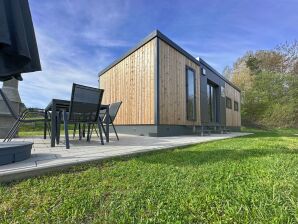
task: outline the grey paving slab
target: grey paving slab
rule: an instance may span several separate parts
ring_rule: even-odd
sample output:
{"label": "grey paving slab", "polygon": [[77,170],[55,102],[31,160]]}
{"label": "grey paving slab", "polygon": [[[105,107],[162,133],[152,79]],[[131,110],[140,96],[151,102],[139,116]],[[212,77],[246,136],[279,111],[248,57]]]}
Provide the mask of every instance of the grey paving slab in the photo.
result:
{"label": "grey paving slab", "polygon": [[26,161],[19,163],[20,162],[16,163],[10,164],[3,166],[3,169],[1,166],[0,175],[0,180],[1,178],[1,174],[3,174],[7,173],[11,171],[13,171],[17,172],[19,169],[19,171],[23,169],[31,168],[36,167],[36,162],[34,161]]}
{"label": "grey paving slab", "polygon": [[150,137],[119,134],[120,141],[116,140],[115,136],[112,135],[110,142],[103,145],[101,145],[99,139],[94,135],[91,142],[87,142],[84,140],[71,140],[71,149],[65,149],[64,139],[60,139],[62,143],[55,147],[54,148],[50,147],[50,139],[45,140],[40,137],[34,138],[21,138],[13,140],[15,141],[33,141],[34,145],[31,158],[23,161],[7,165],[0,166],[0,182],[4,182],[27,177],[32,176],[40,175],[48,171],[60,169],[64,167],[86,162],[91,161],[131,155],[183,146],[204,142],[226,139],[251,134],[238,132],[237,133],[221,134],[213,134],[209,136],[187,136],[165,137]]}

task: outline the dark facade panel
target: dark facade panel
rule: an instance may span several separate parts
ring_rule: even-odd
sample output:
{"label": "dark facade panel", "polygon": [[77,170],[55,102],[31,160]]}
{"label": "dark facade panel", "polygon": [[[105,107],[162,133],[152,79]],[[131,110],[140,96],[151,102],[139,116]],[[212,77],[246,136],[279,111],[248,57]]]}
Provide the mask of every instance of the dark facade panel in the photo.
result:
{"label": "dark facade panel", "polygon": [[[207,132],[218,133],[211,126],[207,127],[187,125],[116,125],[117,132],[119,133],[137,135],[141,136],[160,137],[172,136],[187,135],[192,135],[201,136],[202,132],[203,129],[205,134],[209,133]],[[231,131],[240,131],[240,127],[226,127]]]}
{"label": "dark facade panel", "polygon": [[209,123],[208,116],[208,112],[207,103],[208,105],[207,98],[207,77],[205,75],[201,75],[200,78],[200,97],[201,121],[202,125],[205,125]]}
{"label": "dark facade panel", "polygon": [[[222,79],[212,70],[208,67],[202,64],[201,67],[205,69],[206,73],[206,75],[201,75],[201,93],[200,91],[201,97],[201,120],[203,125],[224,125],[226,124],[225,103],[225,98],[221,96],[221,88],[226,86],[225,85],[225,81]],[[215,92],[217,101],[216,106],[217,104],[216,108],[217,122],[211,123],[209,119],[208,112],[208,103],[207,88],[207,84],[210,83],[217,87]]]}
{"label": "dark facade panel", "polygon": [[160,125],[156,128],[158,128],[158,137],[174,136],[185,135],[198,135],[198,131],[202,129],[199,126],[195,126],[195,129],[193,126],[189,125]]}
{"label": "dark facade panel", "polygon": [[158,133],[157,125],[115,125],[118,133],[129,134],[142,136],[146,136],[157,137]]}

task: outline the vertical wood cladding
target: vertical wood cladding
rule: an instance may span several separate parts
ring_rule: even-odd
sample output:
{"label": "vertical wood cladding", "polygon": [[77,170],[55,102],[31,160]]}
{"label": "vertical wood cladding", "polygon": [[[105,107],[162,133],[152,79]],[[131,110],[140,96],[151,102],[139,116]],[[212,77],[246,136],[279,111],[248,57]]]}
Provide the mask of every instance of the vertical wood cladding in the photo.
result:
{"label": "vertical wood cladding", "polygon": [[118,101],[122,101],[123,102],[114,124],[122,125],[121,124],[127,125],[150,124],[154,124],[154,66],[155,60],[154,55],[156,47],[156,42],[157,38],[154,38],[118,63],[110,69],[100,76],[100,88],[105,89],[103,100],[106,104]]}
{"label": "vertical wood cladding", "polygon": [[[200,125],[201,121],[200,106],[200,68],[199,66],[162,40],[159,40],[159,92],[160,124],[173,125],[194,125],[192,124]],[[188,66],[195,70],[196,84],[196,121],[188,121],[186,111],[186,66]]]}
{"label": "vertical wood cladding", "polygon": [[[240,106],[240,92],[232,87],[232,86],[226,83],[225,86],[225,93],[226,97],[229,97],[232,101],[232,109],[226,108],[226,126],[236,127],[240,127],[241,125]],[[238,111],[235,111],[234,108],[234,101],[238,102]]]}
{"label": "vertical wood cladding", "polygon": [[[119,62],[112,67],[100,76],[100,88],[105,89],[103,103],[107,104],[118,101],[123,102],[114,124],[123,125],[149,125],[156,124],[155,121],[159,119],[159,124],[164,125],[201,125],[201,113],[206,114],[207,110],[202,113],[200,109],[201,97],[201,71],[200,66],[171,46],[163,40],[155,37]],[[237,127],[241,127],[240,108],[240,92],[227,83],[220,85],[225,85],[225,95],[232,99],[232,109],[225,108],[226,126]],[[186,100],[186,65],[195,71],[195,78],[196,91],[195,95],[196,109],[196,121],[187,121]],[[234,111],[234,101],[238,101],[239,111]],[[159,53],[158,61],[156,60],[157,40],[159,41],[158,53]],[[160,106],[155,108],[156,104],[156,95]],[[207,88],[202,81],[202,88]],[[159,92],[157,92],[157,84],[159,87]],[[158,77],[156,75],[158,70]]]}

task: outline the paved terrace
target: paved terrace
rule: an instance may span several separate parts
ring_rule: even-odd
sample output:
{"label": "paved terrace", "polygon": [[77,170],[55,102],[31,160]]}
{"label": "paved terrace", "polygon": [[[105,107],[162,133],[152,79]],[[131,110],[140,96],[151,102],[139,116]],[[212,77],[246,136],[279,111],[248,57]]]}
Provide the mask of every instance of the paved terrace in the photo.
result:
{"label": "paved terrace", "polygon": [[50,147],[50,139],[43,140],[42,137],[30,138],[23,138],[13,140],[15,141],[30,141],[34,142],[31,158],[23,161],[11,164],[0,166],[0,182],[5,182],[43,174],[43,173],[59,169],[73,165],[91,161],[102,160],[115,157],[127,156],[142,153],[167,149],[199,143],[224,139],[247,135],[251,133],[247,133],[233,132],[235,133],[223,134],[213,134],[209,136],[187,136],[165,137],[150,137],[119,134],[120,141],[116,140],[115,136],[111,135],[110,142],[103,145],[100,144],[99,139],[94,135],[89,143],[84,139],[80,141],[76,139],[74,140],[70,140],[70,149],[65,148],[64,139],[62,139],[61,144],[53,148]]}

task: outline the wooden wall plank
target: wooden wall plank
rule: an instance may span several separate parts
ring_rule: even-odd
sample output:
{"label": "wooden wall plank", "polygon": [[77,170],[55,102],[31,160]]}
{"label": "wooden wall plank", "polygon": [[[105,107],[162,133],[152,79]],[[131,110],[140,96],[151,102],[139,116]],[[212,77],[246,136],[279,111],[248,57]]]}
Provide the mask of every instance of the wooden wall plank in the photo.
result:
{"label": "wooden wall plank", "polygon": [[138,49],[100,76],[100,88],[105,89],[103,100],[106,104],[118,101],[122,101],[123,103],[120,109],[114,124],[124,125],[154,124],[155,120],[154,119],[154,50],[156,47],[156,38],[155,38]]}
{"label": "wooden wall plank", "polygon": [[[109,103],[122,100],[123,103],[115,123],[120,124],[136,125],[141,124],[155,124],[155,104],[154,100],[155,88],[155,66],[154,55],[156,47],[156,38],[155,38],[124,59],[100,76],[100,87],[105,89],[103,103]],[[200,67],[175,49],[163,41],[159,39],[159,80],[160,124],[173,125],[201,125],[200,102]],[[195,122],[186,120],[186,78],[185,69],[186,65],[192,68],[196,71],[196,105],[197,119]],[[232,110],[226,108],[226,122],[227,126],[241,126],[240,109],[240,93],[226,82],[225,94],[232,99],[232,105],[235,99],[239,104],[239,111],[234,111],[234,104]]]}
{"label": "wooden wall plank", "polygon": [[[159,68],[160,74],[159,72],[160,93],[159,97],[160,103],[160,124],[175,125],[200,125],[201,121],[200,112],[200,67],[175,49],[164,42],[165,41],[160,40],[159,50],[160,58]],[[187,120],[186,113],[186,76],[185,71],[186,65],[194,69],[196,73],[196,105],[197,119],[195,122]]]}
{"label": "wooden wall plank", "polygon": [[[225,95],[230,98],[231,98],[232,102],[232,109],[226,108],[226,126],[235,127],[240,127],[241,125],[240,105],[240,92],[227,83],[225,83]],[[238,102],[238,109],[240,110],[236,111],[234,109],[234,101]]]}

